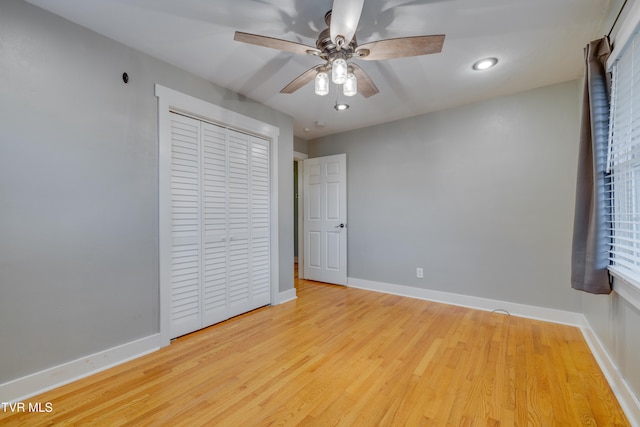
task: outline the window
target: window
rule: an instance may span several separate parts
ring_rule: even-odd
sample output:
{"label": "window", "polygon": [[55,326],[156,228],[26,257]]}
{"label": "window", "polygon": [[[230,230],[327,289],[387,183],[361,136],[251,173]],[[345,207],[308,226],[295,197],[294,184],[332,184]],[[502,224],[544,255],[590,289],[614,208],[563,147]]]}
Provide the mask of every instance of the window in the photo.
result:
{"label": "window", "polygon": [[634,285],[640,290],[640,35],[635,35],[629,41],[622,52],[617,58],[612,68],[612,81],[609,142],[607,152],[607,168],[606,183],[611,222],[609,233],[611,247],[610,256],[610,269],[614,276]]}

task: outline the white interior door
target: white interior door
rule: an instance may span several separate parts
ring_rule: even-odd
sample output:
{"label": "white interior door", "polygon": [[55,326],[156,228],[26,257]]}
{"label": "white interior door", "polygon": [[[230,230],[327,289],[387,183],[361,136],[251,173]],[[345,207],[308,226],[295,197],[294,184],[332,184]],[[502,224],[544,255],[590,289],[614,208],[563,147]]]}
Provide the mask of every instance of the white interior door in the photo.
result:
{"label": "white interior door", "polygon": [[304,161],[304,238],[305,244],[304,274],[306,279],[344,285],[347,285],[347,243],[346,154],[336,155],[309,159]]}

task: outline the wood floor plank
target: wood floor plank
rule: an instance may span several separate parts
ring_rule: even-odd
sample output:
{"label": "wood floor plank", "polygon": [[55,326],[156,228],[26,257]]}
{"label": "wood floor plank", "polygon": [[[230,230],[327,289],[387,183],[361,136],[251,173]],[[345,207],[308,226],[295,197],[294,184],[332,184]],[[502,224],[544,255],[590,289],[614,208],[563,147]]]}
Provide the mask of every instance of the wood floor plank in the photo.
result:
{"label": "wood floor plank", "polygon": [[629,424],[579,330],[573,327],[372,292],[296,279],[297,299],[279,306],[262,308],[175,340],[169,347],[27,400],[53,404],[52,413],[0,413],[0,425],[21,426],[52,425],[208,425],[401,426],[438,426],[591,425],[628,426]]}

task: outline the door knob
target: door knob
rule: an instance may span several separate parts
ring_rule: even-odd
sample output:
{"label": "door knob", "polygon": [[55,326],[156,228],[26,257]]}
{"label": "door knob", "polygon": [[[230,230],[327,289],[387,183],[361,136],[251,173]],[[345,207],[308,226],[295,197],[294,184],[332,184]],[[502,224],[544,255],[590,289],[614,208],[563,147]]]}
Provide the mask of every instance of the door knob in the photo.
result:
{"label": "door knob", "polygon": [[342,223],[334,227],[337,228],[345,228],[346,226],[346,224]]}

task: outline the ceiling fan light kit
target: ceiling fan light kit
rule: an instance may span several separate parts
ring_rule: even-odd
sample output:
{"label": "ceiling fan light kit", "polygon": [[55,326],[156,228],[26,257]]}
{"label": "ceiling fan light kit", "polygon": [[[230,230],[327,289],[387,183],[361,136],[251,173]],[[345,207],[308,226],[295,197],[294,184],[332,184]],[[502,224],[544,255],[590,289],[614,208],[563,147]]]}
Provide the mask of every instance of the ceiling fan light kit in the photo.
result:
{"label": "ceiling fan light kit", "polygon": [[323,97],[329,93],[328,73],[331,72],[331,81],[337,85],[342,85],[343,96],[354,96],[359,92],[365,99],[380,92],[374,82],[362,68],[348,60],[381,60],[417,56],[441,52],[445,36],[441,35],[418,36],[381,40],[358,45],[355,35],[365,0],[334,0],[332,9],[325,14],[325,22],[328,27],[319,34],[315,47],[280,39],[236,31],[234,40],[265,47],[277,49],[298,54],[313,55],[325,61],[323,65],[317,65],[304,72],[282,89],[280,93],[293,93],[311,81],[315,79],[315,93]]}
{"label": "ceiling fan light kit", "polygon": [[[337,85],[342,85],[343,95],[350,97],[354,96],[358,93],[357,86],[357,80],[352,67],[347,67],[345,63],[339,62],[336,68],[335,60],[332,69],[332,82]],[[325,71],[321,70],[317,72],[315,79],[315,95],[324,96],[329,93],[329,80],[328,75]],[[339,67],[338,71],[334,71]]]}

